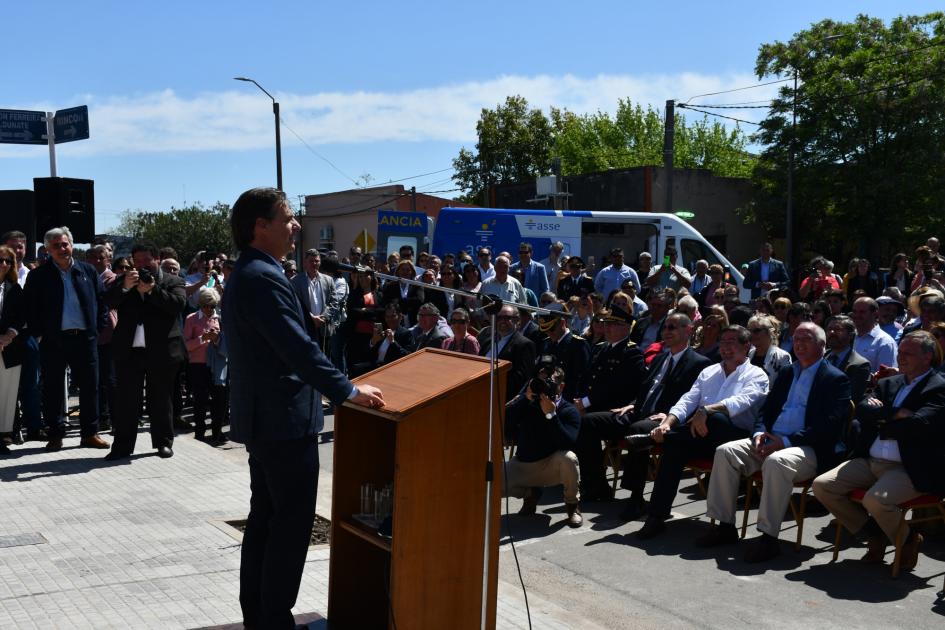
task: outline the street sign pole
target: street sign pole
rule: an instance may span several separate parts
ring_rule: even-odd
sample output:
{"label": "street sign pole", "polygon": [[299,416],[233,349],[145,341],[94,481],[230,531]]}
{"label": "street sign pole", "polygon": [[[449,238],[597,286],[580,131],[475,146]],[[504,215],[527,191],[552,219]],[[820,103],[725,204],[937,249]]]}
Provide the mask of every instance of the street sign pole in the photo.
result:
{"label": "street sign pole", "polygon": [[53,112],[46,112],[47,139],[48,143],[50,162],[50,177],[57,177],[57,170],[55,150],[55,132],[54,125],[55,117]]}

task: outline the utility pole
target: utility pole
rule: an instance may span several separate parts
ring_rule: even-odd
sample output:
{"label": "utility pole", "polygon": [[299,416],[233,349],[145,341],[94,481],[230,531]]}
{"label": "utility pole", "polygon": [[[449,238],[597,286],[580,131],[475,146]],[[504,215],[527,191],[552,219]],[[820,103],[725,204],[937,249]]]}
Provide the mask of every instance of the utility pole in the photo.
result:
{"label": "utility pole", "polygon": [[553,210],[560,210],[561,186],[561,162],[560,158],[554,158],[551,165],[551,171],[555,178],[555,189],[553,199]]}
{"label": "utility pole", "polygon": [[664,133],[664,160],[665,182],[666,187],[665,196],[665,212],[669,213],[673,213],[673,186],[674,152],[674,117],[675,101],[671,99],[666,101],[665,110]]}
{"label": "utility pole", "polygon": [[792,107],[792,117],[791,136],[789,146],[789,156],[786,187],[786,193],[787,197],[786,206],[786,264],[790,274],[796,270],[795,264],[796,260],[795,256],[796,248],[794,229],[793,179],[796,145],[796,130],[798,79],[798,72],[795,66],[793,74],[794,83]]}

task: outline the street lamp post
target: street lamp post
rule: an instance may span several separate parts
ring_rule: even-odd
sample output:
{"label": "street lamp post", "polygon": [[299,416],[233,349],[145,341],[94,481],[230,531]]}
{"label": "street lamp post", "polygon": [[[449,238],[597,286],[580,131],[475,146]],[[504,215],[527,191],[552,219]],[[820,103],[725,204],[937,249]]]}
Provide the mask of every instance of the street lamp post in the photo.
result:
{"label": "street lamp post", "polygon": [[276,164],[277,172],[277,187],[280,191],[283,190],[282,170],[281,145],[280,122],[280,109],[279,104],[273,96],[253,79],[244,77],[234,77],[235,80],[247,82],[251,82],[271,99],[273,103],[273,111],[275,119]]}

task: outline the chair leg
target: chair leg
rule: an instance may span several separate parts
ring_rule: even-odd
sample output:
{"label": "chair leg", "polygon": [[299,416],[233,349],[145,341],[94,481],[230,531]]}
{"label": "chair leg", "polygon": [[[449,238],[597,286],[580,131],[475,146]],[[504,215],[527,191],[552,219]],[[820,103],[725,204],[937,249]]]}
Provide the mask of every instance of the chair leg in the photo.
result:
{"label": "chair leg", "polygon": [[744,539],[747,532],[747,525],[755,481],[752,477],[748,477],[745,501],[741,531],[741,538]]}
{"label": "chair leg", "polygon": [[897,578],[899,574],[901,562],[901,554],[903,545],[905,541],[905,532],[907,528],[906,521],[906,516],[907,510],[902,510],[900,522],[896,532],[895,547],[895,554],[892,572],[892,577]]}
{"label": "chair leg", "polygon": [[840,519],[836,519],[836,530],[834,542],[833,554],[831,562],[836,562],[838,558],[839,551],[843,529],[843,526],[839,520]]}
{"label": "chair leg", "polygon": [[804,526],[804,522],[806,514],[806,508],[809,486],[806,486],[803,490],[800,497],[799,509],[795,516],[798,530],[797,533],[797,538],[795,546],[795,551],[800,551],[802,547],[802,539]]}
{"label": "chair leg", "polygon": [[608,455],[613,472],[613,478],[612,485],[614,492],[616,492],[622,467],[622,449],[616,447],[608,450]]}
{"label": "chair leg", "polygon": [[704,499],[707,499],[707,490],[705,486],[704,479],[705,475],[700,471],[694,471],[698,487]]}

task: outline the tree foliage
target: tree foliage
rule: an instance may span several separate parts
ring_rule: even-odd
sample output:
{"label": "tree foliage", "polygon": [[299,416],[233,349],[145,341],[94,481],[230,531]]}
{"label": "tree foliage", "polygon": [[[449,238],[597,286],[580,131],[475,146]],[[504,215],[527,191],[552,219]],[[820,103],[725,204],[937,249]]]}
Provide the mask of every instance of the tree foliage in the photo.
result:
{"label": "tree foliage", "polygon": [[230,253],[233,249],[229,221],[230,208],[228,204],[218,202],[207,209],[198,203],[184,208],[171,208],[169,212],[128,211],[124,212],[116,232],[121,235],[128,236],[139,242],[148,242],[160,247],[170,246],[174,248],[180,257],[181,267],[186,268],[197,252],[204,250]]}
{"label": "tree foliage", "polygon": [[[475,153],[464,148],[453,162],[456,172],[453,178],[457,185],[468,192],[466,200],[481,203],[483,190],[489,185],[522,181],[549,173],[552,161],[560,157],[562,175],[574,175],[611,169],[663,164],[664,117],[657,109],[641,107],[621,98],[613,116],[606,112],[579,115],[565,109],[551,108],[548,117],[540,110],[530,108],[522,96],[511,96],[494,109],[483,109],[477,127],[478,140]],[[740,129],[728,130],[721,124],[703,119],[691,124],[678,113],[675,117],[674,166],[681,168],[707,168],[721,176],[746,177],[752,172],[755,160],[746,150],[748,138]]]}
{"label": "tree foliage", "polygon": [[787,167],[792,144],[795,151],[794,198],[800,244],[823,251],[827,242],[840,254],[859,252],[885,257],[894,248],[905,246],[945,228],[945,178],[942,174],[945,137],[945,13],[895,18],[887,27],[881,20],[862,15],[847,24],[826,19],[795,35],[790,41],[762,45],[755,65],[758,79],[797,76],[796,128],[791,121],[795,95],[792,81],[785,82],[754,139],[766,146],[752,176],[757,192],[750,216],[772,228],[784,225]]}

